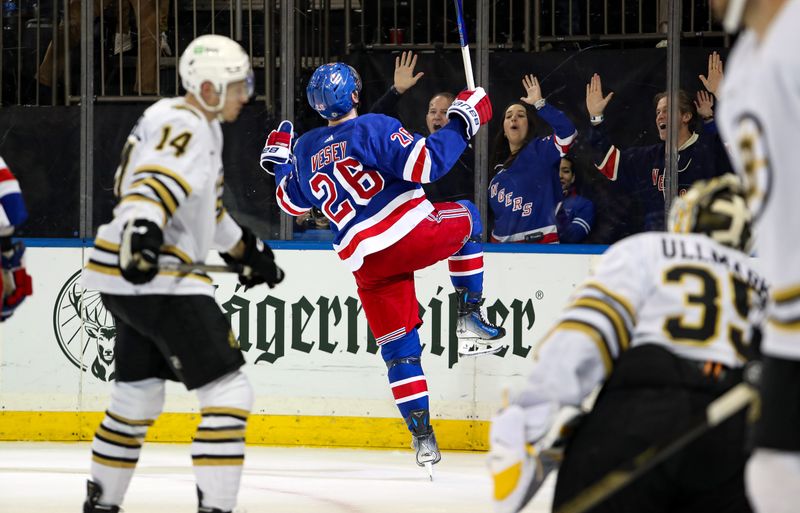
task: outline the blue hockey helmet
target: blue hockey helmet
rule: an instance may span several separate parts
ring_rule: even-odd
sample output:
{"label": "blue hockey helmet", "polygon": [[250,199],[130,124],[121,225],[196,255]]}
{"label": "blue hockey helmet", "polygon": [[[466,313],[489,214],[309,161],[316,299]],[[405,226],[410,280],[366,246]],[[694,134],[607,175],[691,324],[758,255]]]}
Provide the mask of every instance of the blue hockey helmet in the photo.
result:
{"label": "blue hockey helmet", "polygon": [[354,104],[352,97],[353,92],[360,93],[362,84],[360,76],[353,67],[339,62],[324,64],[317,68],[309,81],[306,92],[308,101],[311,107],[323,117],[330,120],[338,118],[346,114],[353,108]]}

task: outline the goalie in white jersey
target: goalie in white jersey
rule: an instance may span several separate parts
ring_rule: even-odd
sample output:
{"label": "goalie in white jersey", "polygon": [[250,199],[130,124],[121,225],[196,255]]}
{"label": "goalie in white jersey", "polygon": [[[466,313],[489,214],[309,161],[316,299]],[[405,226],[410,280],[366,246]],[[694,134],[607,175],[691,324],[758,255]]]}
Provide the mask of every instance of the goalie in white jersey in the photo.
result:
{"label": "goalie in white jersey", "polygon": [[116,380],[113,384],[110,406],[93,439],[91,473],[83,513],[118,512],[138,459],[146,431],[163,409],[166,379],[180,381],[190,390],[197,391],[202,418],[190,448],[196,477],[200,513],[229,513],[236,504],[244,456],[245,425],[253,402],[252,387],[240,369],[244,361],[239,345],[214,298],[212,280],[202,272],[179,273],[165,269],[167,263],[203,263],[210,249],[216,249],[227,262],[241,264],[240,282],[246,286],[265,283],[272,287],[283,278],[270,250],[249,229],[238,226],[222,205],[223,182],[221,121],[234,122],[252,94],[252,74],[249,58],[240,45],[224,36],[206,35],[192,41],[181,56],[179,70],[187,96],[159,101],[145,111],[128,138],[115,179],[115,193],[119,200],[112,221],[100,227],[85,270],[84,287],[99,290],[105,307],[113,315],[116,331]]}
{"label": "goalie in white jersey", "polygon": [[[741,182],[731,174],[696,184],[673,205],[669,223],[672,233],[649,232],[630,237],[612,246],[601,259],[593,276],[577,288],[570,302],[542,342],[525,388],[492,422],[489,465],[494,479],[495,511],[504,513],[521,511],[556,464],[540,453],[551,446],[557,412],[564,406],[578,407],[597,385],[604,384],[596,402],[567,443],[555,490],[554,510],[609,473],[651,447],[686,432],[709,403],[741,381],[744,364],[756,354],[759,333],[751,307],[767,294],[765,282],[752,268],[745,252],[750,236],[750,214],[745,204]],[[596,508],[591,512],[749,512],[743,478],[745,461],[745,415],[741,411]]]}
{"label": "goalie in white jersey", "polygon": [[800,231],[800,77],[800,0],[713,0],[712,5],[729,32],[736,30],[741,20],[744,27],[730,56],[720,95],[719,126],[736,170],[745,180],[748,191],[748,204],[754,213],[757,230],[755,249],[765,275],[772,286],[763,346],[764,359],[761,383],[761,417],[756,425],[754,439],[756,447],[747,469],[748,493],[757,511],[774,513],[797,511],[800,503],[800,243],[797,238]]}

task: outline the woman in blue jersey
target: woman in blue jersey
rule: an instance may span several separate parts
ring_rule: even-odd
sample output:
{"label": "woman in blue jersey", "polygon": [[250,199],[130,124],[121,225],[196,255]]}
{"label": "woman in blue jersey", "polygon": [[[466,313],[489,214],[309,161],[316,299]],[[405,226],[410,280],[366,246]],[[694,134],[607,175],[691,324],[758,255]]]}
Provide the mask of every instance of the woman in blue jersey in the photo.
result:
{"label": "woman in blue jersey", "polygon": [[[559,239],[555,219],[555,206],[563,199],[558,169],[561,158],[567,153],[577,134],[574,124],[560,111],[546,102],[542,96],[537,77],[527,74],[522,81],[526,96],[508,106],[504,111],[503,132],[497,135],[493,162],[495,173],[489,185],[489,204],[494,215],[494,223],[491,235],[491,242],[514,242],[557,243]],[[531,108],[535,109],[537,115],[554,129],[554,134],[539,138],[535,137],[535,116]]]}

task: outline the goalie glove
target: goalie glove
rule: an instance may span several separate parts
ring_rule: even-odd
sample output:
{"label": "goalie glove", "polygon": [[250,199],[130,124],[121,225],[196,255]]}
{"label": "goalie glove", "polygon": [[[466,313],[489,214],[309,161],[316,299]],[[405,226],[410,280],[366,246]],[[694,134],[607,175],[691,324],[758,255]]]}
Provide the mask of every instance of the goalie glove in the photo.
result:
{"label": "goalie glove", "polygon": [[490,100],[483,87],[479,87],[471,91],[467,90],[460,92],[456,98],[447,110],[447,114],[450,119],[457,118],[463,120],[465,127],[465,137],[468,139],[472,138],[477,132],[481,125],[488,123],[492,116],[492,108]]}
{"label": "goalie glove", "polygon": [[242,231],[242,241],[244,245],[244,251],[242,257],[237,259],[227,253],[219,253],[227,264],[242,264],[242,270],[239,274],[239,282],[247,288],[260,284],[265,283],[271,288],[282,281],[285,275],[282,269],[275,264],[274,255],[270,247],[254,235],[252,231],[245,227],[241,227]]}
{"label": "goalie glove", "polygon": [[138,219],[127,222],[123,231],[119,255],[119,264],[122,276],[128,281],[134,284],[143,284],[152,280],[158,272],[158,259],[163,240],[163,234],[161,228],[151,221],[144,219]]}
{"label": "goalie glove", "polygon": [[493,482],[493,504],[495,513],[518,513],[533,498],[550,472],[558,468],[558,462],[546,454],[542,454],[536,444],[526,442],[525,411],[519,406],[512,404],[493,418],[490,430],[490,448],[488,463]]}
{"label": "goalie glove", "polygon": [[292,122],[288,120],[284,120],[280,124],[277,130],[273,130],[269,135],[261,154],[260,163],[261,167],[270,174],[275,174],[270,167],[274,164],[288,164],[291,160],[292,156],[291,152],[293,135],[293,127]]}
{"label": "goalie glove", "polygon": [[2,312],[0,316],[0,321],[4,321],[9,318],[26,297],[32,295],[32,278],[27,274],[23,259],[25,247],[22,241],[11,243],[10,238],[4,238],[2,245],[2,273],[0,277],[0,287],[2,291]]}

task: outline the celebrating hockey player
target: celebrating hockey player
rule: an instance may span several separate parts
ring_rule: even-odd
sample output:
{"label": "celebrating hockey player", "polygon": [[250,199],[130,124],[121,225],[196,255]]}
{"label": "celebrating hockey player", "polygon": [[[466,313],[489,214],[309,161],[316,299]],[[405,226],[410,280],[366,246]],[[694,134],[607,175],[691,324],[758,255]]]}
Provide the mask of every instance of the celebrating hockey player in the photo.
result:
{"label": "celebrating hockey player", "polygon": [[[496,512],[516,512],[522,509],[541,485],[548,471],[558,466],[547,454],[554,437],[554,419],[562,406],[578,407],[598,384],[604,384],[592,410],[576,428],[572,440],[567,440],[555,490],[554,511],[581,492],[645,451],[688,432],[709,403],[742,381],[743,365],[755,356],[759,332],[757,314],[767,293],[765,282],[753,269],[746,253],[751,236],[751,215],[745,204],[743,187],[736,176],[729,174],[696,184],[672,205],[669,222],[670,233],[651,232],[630,237],[612,246],[603,256],[594,275],[576,289],[571,301],[542,342],[525,387],[492,421],[489,464],[494,480],[494,500]],[[744,445],[745,417],[743,410],[717,426],[590,512],[662,512],[683,511],[750,512],[743,481],[746,456]]]}
{"label": "celebrating hockey player", "polygon": [[747,486],[750,499],[758,512],[780,513],[797,511],[800,503],[800,321],[800,248],[794,235],[800,232],[800,203],[798,197],[797,165],[800,160],[800,61],[796,53],[800,45],[800,2],[785,0],[712,0],[712,6],[727,30],[733,32],[743,23],[745,29],[740,35],[729,59],[728,70],[721,88],[719,115],[720,127],[735,168],[745,179],[748,203],[755,216],[758,229],[755,250],[765,275],[771,285],[770,307],[764,337],[761,388],[761,415],[756,425],[754,439],[756,448],[747,468]]}
{"label": "celebrating hockey player", "polygon": [[25,247],[22,241],[13,242],[11,237],[15,230],[27,219],[28,215],[18,182],[1,156],[0,158],[0,263],[2,267],[0,274],[0,294],[2,309],[0,316],[0,322],[7,320],[26,297],[32,295],[32,279],[27,273],[23,258],[25,251]]}
{"label": "celebrating hockey player", "polygon": [[261,158],[262,165],[275,164],[278,204],[290,215],[300,215],[315,206],[330,219],[335,251],[354,275],[367,319],[387,366],[389,380],[395,401],[411,432],[419,466],[430,466],[441,459],[430,421],[427,385],[421,364],[421,344],[417,330],[421,323],[414,286],[414,271],[448,258],[451,278],[458,297],[458,336],[465,339],[459,350],[461,355],[491,354],[502,348],[493,342],[505,335],[505,330],[486,321],[481,311],[483,275],[482,226],[477,207],[469,201],[431,204],[420,185],[437,179],[451,169],[471,138],[491,117],[491,103],[483,88],[461,92],[448,110],[449,124],[427,138],[408,132],[396,119],[377,114],[357,115],[361,80],[355,69],[341,62],[319,66],[307,85],[308,102],[329,124],[302,135],[291,152],[292,123],[285,121],[269,136]]}
{"label": "celebrating hockey player", "polygon": [[171,263],[202,263],[211,249],[218,249],[225,261],[242,265],[239,281],[247,287],[263,283],[274,286],[283,276],[270,251],[250,230],[237,224],[222,205],[223,182],[221,121],[234,122],[252,94],[252,73],[248,55],[236,42],[220,35],[202,35],[190,43],[179,60],[179,69],[186,96],[162,100],[147,109],[129,136],[115,179],[115,193],[119,199],[112,221],[100,227],[85,272],[84,287],[101,291],[104,305],[112,313],[116,327],[116,376],[106,414],[93,439],[91,473],[83,513],[118,512],[138,460],[145,434],[162,409],[165,397],[165,379],[182,381],[188,390],[196,390],[202,416],[191,449],[199,502],[198,513],[223,513],[232,511],[236,504],[244,456],[245,425],[253,402],[253,391],[247,378],[239,369],[245,362],[231,328],[216,302],[212,280],[202,272],[179,273],[159,267]]}

